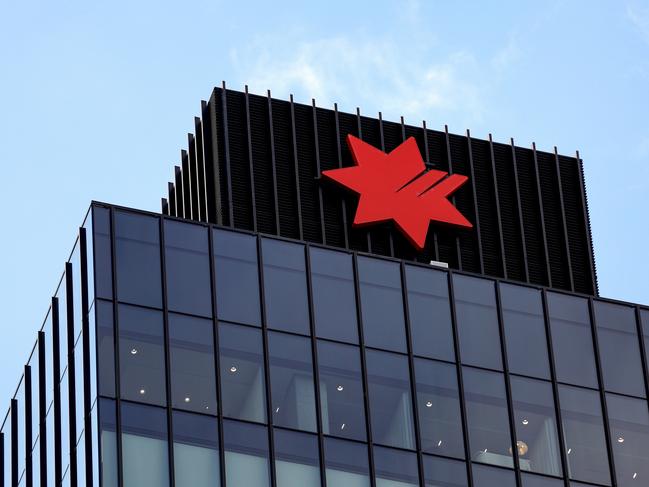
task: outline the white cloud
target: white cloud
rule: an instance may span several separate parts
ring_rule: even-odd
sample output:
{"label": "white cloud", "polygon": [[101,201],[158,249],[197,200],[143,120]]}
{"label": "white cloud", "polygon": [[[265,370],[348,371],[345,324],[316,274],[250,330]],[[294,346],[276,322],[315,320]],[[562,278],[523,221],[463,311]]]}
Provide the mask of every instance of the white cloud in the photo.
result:
{"label": "white cloud", "polygon": [[637,3],[627,4],[627,16],[632,23],[637,29],[646,42],[649,43],[649,4],[641,5]]}

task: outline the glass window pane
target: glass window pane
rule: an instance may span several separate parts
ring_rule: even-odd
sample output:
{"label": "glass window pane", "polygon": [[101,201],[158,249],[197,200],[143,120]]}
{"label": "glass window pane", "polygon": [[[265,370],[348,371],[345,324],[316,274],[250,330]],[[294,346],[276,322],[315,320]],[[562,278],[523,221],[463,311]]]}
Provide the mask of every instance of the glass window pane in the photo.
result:
{"label": "glass window pane", "polygon": [[310,254],[312,289],[316,335],[319,337],[354,343],[358,343],[358,334],[357,313],[353,269],[352,255],[347,253],[331,251],[317,248],[310,248]]}
{"label": "glass window pane", "polygon": [[415,359],[415,371],[420,433],[422,449],[427,452],[464,459],[465,454],[461,418],[456,366],[450,364],[420,359]]}
{"label": "glass window pane", "polygon": [[197,318],[173,313],[169,313],[170,368],[172,404],[174,408],[183,409],[208,414],[216,414],[216,385],[213,328],[212,320]]}
{"label": "glass window pane", "polygon": [[455,360],[454,344],[448,290],[448,280],[447,273],[431,269],[406,265],[405,269],[408,294],[408,308],[412,340],[413,353],[422,356],[451,361]]}
{"label": "glass window pane", "polygon": [[[112,266],[110,230],[110,211],[106,208],[93,206],[93,227],[94,233],[93,237],[94,265],[88,266],[94,270],[95,281],[94,285],[96,298],[113,299],[112,286]],[[90,296],[91,301],[93,296]]]}
{"label": "glass window pane", "polygon": [[311,339],[302,337],[273,332],[268,332],[268,338],[273,424],[277,426],[281,426],[316,432],[316,415],[311,343]]}
{"label": "glass window pane", "polygon": [[373,450],[374,456],[374,464],[376,472],[376,487],[414,487],[419,486],[419,478],[417,461],[417,457],[415,453],[407,452],[383,447],[375,446]]}
{"label": "glass window pane", "polygon": [[645,348],[647,355],[647,362],[645,365],[649,370],[649,310],[641,309],[640,312],[640,319],[642,328],[643,338]]}
{"label": "glass window pane", "polygon": [[303,245],[268,239],[262,239],[262,245],[264,269],[264,292],[268,327],[303,334],[309,334],[309,315],[305,266],[305,253]]}
{"label": "glass window pane", "polygon": [[474,487],[516,487],[516,479],[513,471],[502,468],[497,468],[476,464],[472,464],[473,482]]}
{"label": "glass window pane", "polygon": [[326,480],[328,486],[360,487],[370,487],[367,445],[328,437],[324,439],[324,452],[326,471]]}
{"label": "glass window pane", "polygon": [[220,465],[218,439],[218,424],[216,419],[208,416],[175,411],[173,415],[174,457],[174,469],[175,485],[180,486],[205,487],[216,487],[220,486],[219,465]]}
{"label": "glass window pane", "polygon": [[392,353],[366,350],[366,358],[373,442],[402,448],[413,449],[415,445],[414,438],[413,413],[409,373],[407,357]]}
{"label": "glass window pane", "polygon": [[438,457],[424,455],[423,458],[425,481],[425,487],[468,487],[467,474],[467,467],[465,462]]}
{"label": "glass window pane", "polygon": [[162,306],[160,245],[159,236],[159,222],[158,218],[137,214],[115,211],[116,265],[117,292],[119,301],[150,306],[160,308]]}
{"label": "glass window pane", "polygon": [[260,326],[261,321],[260,312],[259,274],[257,256],[257,239],[253,236],[215,229],[213,233],[214,257],[216,288],[217,312],[219,319],[235,322]]}
{"label": "glass window pane", "polygon": [[122,402],[121,407],[122,435],[122,452],[123,478],[125,486],[152,487],[169,486],[168,440],[167,431],[167,419],[165,409],[154,407]]}
{"label": "glass window pane", "polygon": [[223,423],[226,477],[226,483],[228,487],[270,487],[270,482],[269,474],[268,433],[266,427],[252,424],[225,420]]}
{"label": "glass window pane", "polygon": [[[100,429],[102,477],[102,487],[118,487],[117,445],[116,432],[117,423],[116,418],[116,410],[115,401],[108,399],[100,399],[99,405],[100,409]],[[53,475],[49,465],[48,466],[49,475]]]}
{"label": "glass window pane", "polygon": [[120,305],[118,310],[120,368],[120,378],[121,398],[130,400],[160,405],[166,405],[166,400],[165,354],[164,347],[164,326],[161,312],[127,305]]}
{"label": "glass window pane", "polygon": [[606,390],[631,395],[645,397],[645,389],[634,308],[610,303],[595,301],[594,305],[595,317],[604,386]]}
{"label": "glass window pane", "polygon": [[225,417],[261,422],[266,422],[266,404],[265,379],[262,338],[261,331],[242,326],[219,323],[220,374],[222,393],[222,410]]}
{"label": "glass window pane", "polygon": [[555,411],[553,390],[551,384],[547,382],[519,377],[511,377],[511,386],[520,469],[550,475],[562,476],[562,471]]}
{"label": "glass window pane", "polygon": [[599,393],[589,390],[560,385],[559,391],[561,411],[570,478],[583,481],[610,485],[610,477],[607,452]]}
{"label": "glass window pane", "polygon": [[548,293],[547,296],[553,348],[557,379],[559,381],[587,387],[598,388],[594,355],[591,326],[587,299],[555,293]]}
{"label": "glass window pane", "polygon": [[494,281],[454,274],[453,279],[457,323],[462,363],[500,370],[502,370],[502,360],[498,316],[496,307]]}
{"label": "glass window pane", "polygon": [[358,267],[362,314],[363,329],[365,345],[378,348],[403,352],[407,350],[401,284],[400,267],[398,263],[365,257],[358,257]]}
{"label": "glass window pane", "polygon": [[466,410],[472,459],[479,462],[506,467],[513,467],[509,419],[503,374],[464,367],[463,372],[464,391],[466,404]]}
{"label": "glass window pane", "polygon": [[523,472],[521,476],[522,483],[522,487],[564,487],[564,481],[559,479],[555,479],[543,476],[531,474]]}
{"label": "glass window pane", "polygon": [[607,407],[612,439],[617,486],[622,487],[635,486],[649,483],[649,412],[646,401],[607,393]]}
{"label": "glass window pane", "polygon": [[275,457],[275,466],[278,486],[287,487],[321,487],[318,446],[318,438],[314,435],[278,429],[274,429]]}
{"label": "glass window pane", "polygon": [[169,220],[165,220],[164,224],[165,234],[165,261],[168,308],[173,311],[179,311],[208,317],[212,317],[212,306],[208,244],[208,236],[206,227]]}
{"label": "glass window pane", "polygon": [[114,338],[113,303],[101,300],[95,300],[95,314],[96,312],[98,366],[99,394],[108,397],[115,397],[115,361]]}
{"label": "glass window pane", "polygon": [[360,358],[360,353],[357,347],[322,341],[318,341],[319,383],[323,434],[331,435],[360,440],[366,440],[366,430],[364,396]]}
{"label": "glass window pane", "polygon": [[546,379],[550,378],[547,342],[541,292],[536,289],[502,283],[500,287],[504,330],[507,346],[509,372]]}

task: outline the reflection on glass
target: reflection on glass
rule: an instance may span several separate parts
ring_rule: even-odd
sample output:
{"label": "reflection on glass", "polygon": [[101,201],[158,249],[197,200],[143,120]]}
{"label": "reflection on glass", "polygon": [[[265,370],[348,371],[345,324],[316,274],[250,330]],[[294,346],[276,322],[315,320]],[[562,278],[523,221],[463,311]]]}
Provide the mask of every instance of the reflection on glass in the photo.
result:
{"label": "reflection on glass", "polygon": [[561,413],[570,478],[588,482],[610,485],[610,475],[608,465],[608,460],[599,394],[594,391],[568,386],[560,385],[559,390]]}
{"label": "reflection on glass", "polygon": [[397,354],[372,350],[366,350],[366,357],[370,410],[373,439],[376,443],[403,448],[414,449],[414,437],[413,414],[409,372],[407,358]]}
{"label": "reflection on glass", "polygon": [[159,405],[166,405],[166,390],[164,336],[164,326],[161,312],[127,305],[120,305],[118,309],[120,372],[120,396],[125,399]]}
{"label": "reflection on glass", "polygon": [[590,319],[587,300],[583,298],[556,293],[548,293],[547,297],[556,371],[558,381],[565,382],[580,386],[598,388],[592,338]]}
{"label": "reflection on glass", "polygon": [[402,352],[406,352],[406,339],[401,282],[400,267],[398,263],[365,257],[358,257],[358,270],[359,278],[363,328],[365,345],[373,347]]}
{"label": "reflection on glass", "polygon": [[213,333],[213,321],[169,312],[170,368],[172,404],[174,408],[188,410],[208,414],[216,414],[216,388],[215,365]]}
{"label": "reflection on glass", "polygon": [[265,379],[262,338],[259,330],[242,326],[223,323],[219,323],[220,375],[222,391],[222,410],[225,417],[261,422],[266,422],[266,406]]}
{"label": "reflection on glass", "polygon": [[268,239],[262,239],[262,246],[264,270],[264,292],[268,326],[271,328],[303,334],[309,334],[309,318],[304,245]]}
{"label": "reflection on glass", "polygon": [[508,366],[510,372],[535,377],[550,379],[547,344],[541,290],[501,283],[500,286],[503,322],[507,346]]}
{"label": "reflection on glass", "polygon": [[453,274],[453,280],[457,323],[462,363],[466,364],[495,369],[502,370],[502,360],[498,319],[495,298],[494,282],[489,280],[461,275]]}
{"label": "reflection on glass", "polygon": [[278,486],[287,487],[317,487],[321,486],[320,477],[318,443],[317,436],[305,433],[300,433],[286,430],[274,429],[275,457],[275,466]]}
{"label": "reflection on glass", "polygon": [[170,220],[164,220],[165,240],[165,259],[168,308],[173,311],[179,311],[208,317],[212,317],[212,307],[208,245],[208,236],[206,227]]}
{"label": "reflection on glass", "polygon": [[376,487],[414,487],[419,486],[419,478],[417,461],[417,457],[415,453],[376,446],[373,448],[374,458],[374,464],[376,472]]}
{"label": "reflection on glass", "polygon": [[439,457],[424,455],[423,459],[425,482],[425,487],[468,487],[467,474],[467,467],[465,462]]}
{"label": "reflection on glass", "polygon": [[[564,487],[564,480],[556,479],[538,475],[523,472],[521,476],[522,483],[522,487]],[[576,485],[574,482],[570,485]]]}
{"label": "reflection on glass", "polygon": [[507,467],[513,467],[509,419],[503,374],[465,367],[463,371],[463,377],[467,419],[469,431],[469,441],[472,451],[472,459],[478,462]]}
{"label": "reflection on glass", "polygon": [[455,365],[421,359],[415,359],[415,372],[419,423],[422,449],[427,452],[460,458],[464,458],[464,447],[456,369]]}
{"label": "reflection on glass", "polygon": [[501,468],[496,468],[478,464],[472,464],[473,483],[474,487],[516,487],[516,479],[513,471]]}
{"label": "reflection on glass", "polygon": [[413,354],[422,356],[450,361],[455,361],[454,346],[448,290],[448,278],[445,272],[407,265],[405,268],[408,294],[408,308],[412,340]]}
{"label": "reflection on glass", "polygon": [[310,339],[297,336],[274,332],[268,332],[268,339],[273,425],[316,432],[316,416],[311,343]]}
{"label": "reflection on glass", "polygon": [[115,360],[114,337],[113,303],[101,300],[96,300],[95,305],[97,337],[97,365],[99,394],[108,397],[115,397]]}
{"label": "reflection on glass", "polygon": [[123,482],[125,486],[152,487],[163,487],[169,485],[168,443],[166,409],[123,402],[121,402]]}
{"label": "reflection on glass", "polygon": [[106,208],[93,206],[93,219],[94,273],[95,281],[94,286],[96,298],[113,299],[112,286],[112,258],[110,234],[110,211]]}
{"label": "reflection on glass", "polygon": [[[118,487],[118,481],[117,450],[116,428],[117,426],[115,401],[108,399],[100,398],[99,402],[100,414],[99,420],[100,426],[101,456],[101,463],[102,467],[101,471],[102,487]],[[5,451],[11,450],[5,447]],[[48,469],[52,468],[48,464]]]}
{"label": "reflection on glass", "polygon": [[230,487],[270,487],[268,451],[268,435],[266,427],[252,424],[225,420],[223,424],[225,459],[226,485]]}
{"label": "reflection on glass", "polygon": [[220,486],[218,440],[218,424],[216,419],[206,416],[182,412],[174,411],[173,415],[174,457],[174,469],[175,485],[180,486],[205,487],[216,487]]}
{"label": "reflection on glass", "polygon": [[353,271],[352,254],[315,248],[310,248],[311,273],[315,327],[317,337],[326,338],[353,343],[358,343],[358,331],[356,302]]}
{"label": "reflection on glass", "polygon": [[359,349],[354,346],[322,341],[318,341],[318,351],[320,396],[323,433],[331,435],[360,440],[365,440],[366,436],[365,412],[363,387]]}
{"label": "reflection on glass", "polygon": [[550,383],[542,381],[512,376],[511,385],[516,434],[518,445],[520,469],[550,475],[562,476],[562,470],[560,460],[560,452],[552,387]]}
{"label": "reflection on glass", "polygon": [[328,437],[324,440],[324,452],[327,486],[333,486],[358,487],[370,487],[367,445]]}
{"label": "reflection on glass", "polygon": [[649,481],[649,412],[646,401],[612,394],[607,394],[606,399],[611,432],[617,485],[623,487],[646,485]]}
{"label": "reflection on glass", "polygon": [[605,302],[594,301],[595,318],[604,386],[606,390],[619,393],[643,397],[645,396],[645,391],[634,308]]}
{"label": "reflection on glass", "polygon": [[257,239],[253,236],[222,230],[213,229],[213,246],[216,288],[217,312],[219,319],[229,321],[260,326],[261,321],[260,314],[259,274],[257,258]]}

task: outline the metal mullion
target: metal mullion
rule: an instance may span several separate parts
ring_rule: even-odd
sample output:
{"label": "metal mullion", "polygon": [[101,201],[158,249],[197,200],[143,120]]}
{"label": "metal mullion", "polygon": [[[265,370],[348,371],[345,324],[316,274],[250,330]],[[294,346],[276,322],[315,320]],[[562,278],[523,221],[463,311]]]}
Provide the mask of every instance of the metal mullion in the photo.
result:
{"label": "metal mullion", "polygon": [[0,432],[0,487],[5,487],[5,469],[6,467],[4,459],[5,453],[4,439],[5,433]]}
{"label": "metal mullion", "polygon": [[352,256],[355,294],[357,314],[359,341],[359,348],[364,394],[365,417],[370,476],[370,483],[371,487],[376,487],[373,447],[373,443],[371,423],[371,416],[369,396],[369,384],[367,372],[362,315],[362,311],[358,262],[358,255],[354,252]]}
{"label": "metal mullion", "polygon": [[38,358],[39,362],[38,373],[38,391],[39,396],[38,400],[39,408],[39,467],[40,487],[47,487],[47,427],[46,423],[47,417],[46,380],[46,355],[45,332],[39,330],[38,335]]}
{"label": "metal mullion", "polygon": [[599,345],[599,341],[597,333],[597,325],[593,297],[588,297],[588,303],[591,329],[597,374],[602,411],[602,416],[605,435],[607,446],[607,451],[609,462],[611,481],[612,487],[617,487],[617,478],[615,469],[613,449],[611,436],[611,432],[608,415],[608,410],[606,400],[606,393],[605,393]]}
{"label": "metal mullion", "polygon": [[176,208],[176,193],[174,183],[168,181],[168,215],[172,216],[177,217]]}
{"label": "metal mullion", "polygon": [[[383,123],[382,112],[378,112],[379,128],[381,146],[381,150],[385,153],[385,149],[384,130]],[[388,232],[389,239],[390,255],[393,258],[395,254],[394,249],[393,230],[391,227]]]}
{"label": "metal mullion", "polygon": [[192,219],[200,221],[200,213],[198,191],[198,178],[195,145],[195,139],[194,134],[188,133],[188,162],[190,186],[190,197],[192,212]]}
{"label": "metal mullion", "polygon": [[303,241],[303,226],[301,202],[301,195],[298,165],[297,145],[296,128],[293,96],[291,93],[290,98],[291,131],[293,154],[293,161],[296,193],[297,213],[299,235],[299,239]]}
{"label": "metal mullion", "polygon": [[534,174],[535,178],[538,201],[542,234],[544,254],[546,265],[547,279],[548,287],[552,287],[552,277],[551,272],[546,230],[543,204],[540,183],[536,145],[535,143],[532,144],[533,156]]}
{"label": "metal mullion", "polygon": [[[360,109],[358,106],[356,109],[356,118],[358,134],[358,138],[363,141],[360,113]],[[370,230],[366,230],[366,238],[368,250],[369,253],[372,253],[372,245],[371,234]]]}
{"label": "metal mullion", "polygon": [[163,197],[161,199],[161,214],[167,215],[169,214],[169,210],[168,199]]}
{"label": "metal mullion", "polygon": [[90,342],[88,274],[88,254],[86,228],[81,227],[79,231],[80,267],[81,288],[82,338],[83,374],[83,383],[84,389],[83,393],[84,411],[84,443],[85,465],[85,487],[93,487],[93,477],[92,407],[90,365],[91,365],[90,350]]}
{"label": "metal mullion", "polygon": [[570,249],[570,244],[568,235],[563,193],[558,151],[555,145],[554,152],[555,166],[559,198],[561,213],[561,220],[565,246],[565,252],[568,270],[568,274],[570,286],[570,290],[573,291],[575,290]]}
{"label": "metal mullion", "polygon": [[404,310],[405,325],[408,362],[410,377],[410,390],[413,409],[416,449],[420,485],[425,485],[425,479],[421,438],[421,432],[420,428],[416,384],[416,377],[413,352],[412,349],[412,339],[410,327],[410,320],[408,296],[406,273],[405,262],[400,262],[400,273],[402,289],[402,295]]}
{"label": "metal mullion", "polygon": [[645,388],[645,397],[649,399],[649,377],[647,367],[647,352],[644,341],[644,334],[643,332],[641,315],[639,306],[635,305],[634,307],[636,323],[636,327],[640,348],[642,364],[643,376]]}
{"label": "metal mullion", "polygon": [[19,479],[19,465],[18,460],[19,456],[18,439],[18,402],[15,398],[10,401],[11,414],[10,418],[11,426],[11,477],[12,487],[18,487]]}
{"label": "metal mullion", "polygon": [[457,327],[457,321],[454,292],[453,271],[448,270],[447,273],[452,330],[453,334],[454,347],[456,362],[456,369],[462,427],[464,444],[465,460],[467,471],[468,486],[473,486],[472,463],[466,406],[463,378],[463,374],[460,349],[459,344],[459,335]]}
{"label": "metal mullion", "polygon": [[591,278],[592,288],[592,292],[594,295],[598,295],[597,282],[594,262],[593,249],[591,239],[591,233],[585,188],[585,182],[582,161],[580,157],[579,151],[576,151],[577,166],[580,185],[580,198],[584,216],[584,230],[588,247],[587,252],[587,256],[589,267],[589,271]]}
{"label": "metal mullion", "polygon": [[52,297],[52,328],[53,364],[52,368],[53,380],[53,402],[54,424],[54,485],[58,487],[61,483],[62,479],[62,457],[61,446],[62,442],[61,419],[60,375],[60,334],[59,311],[59,302],[57,297]]}
{"label": "metal mullion", "polygon": [[[477,237],[480,273],[484,275],[484,257],[482,245],[481,232],[479,213],[479,206],[477,200],[477,195],[472,147],[470,131],[467,128],[466,134],[468,149],[470,174],[474,209],[475,219],[476,217],[475,225]],[[448,129],[445,125],[445,131],[447,135],[447,142],[448,140]],[[451,169],[450,162],[450,155],[449,158],[449,166]],[[459,270],[462,270],[461,265]]]}
{"label": "metal mullion", "polygon": [[215,376],[216,380],[217,404],[217,417],[219,441],[219,462],[221,467],[219,472],[220,478],[220,485],[226,486],[225,461],[225,450],[223,426],[222,396],[221,379],[220,373],[221,371],[219,341],[219,329],[217,315],[217,304],[214,253],[213,230],[211,226],[207,228],[208,234],[210,280],[211,288],[213,332],[214,360],[216,371]]}
{"label": "metal mullion", "polygon": [[195,142],[196,158],[198,167],[199,183],[199,188],[198,195],[201,221],[205,222],[209,221],[208,217],[207,190],[207,181],[206,164],[204,148],[203,134],[202,121],[200,117],[194,117],[195,133]]}
{"label": "metal mullion", "polygon": [[314,381],[314,392],[316,399],[315,403],[316,407],[317,423],[316,421],[319,449],[321,483],[322,487],[327,487],[326,476],[325,449],[322,422],[322,410],[320,391],[319,370],[315,324],[311,268],[310,247],[307,243],[305,246],[306,272],[307,282],[308,300],[310,315],[310,326],[311,338],[310,336],[312,355],[312,365]]}
{"label": "metal mullion", "polygon": [[569,478],[569,464],[566,452],[565,438],[563,428],[563,424],[559,393],[559,384],[557,380],[556,369],[552,339],[548,302],[546,290],[542,289],[541,291],[547,347],[554,401],[556,420],[558,432],[558,437],[561,460],[564,485],[566,487],[570,487]]}
{"label": "metal mullion", "polygon": [[[321,174],[321,169],[319,141],[319,136],[317,118],[317,111],[315,99],[312,99],[312,113],[313,121],[314,139],[316,162],[316,178],[319,179]],[[318,203],[321,232],[321,239],[322,243],[326,244],[326,231],[324,213],[324,207],[322,185],[318,184]]]}
{"label": "metal mullion", "polygon": [[175,487],[174,443],[173,428],[173,416],[171,390],[170,347],[167,289],[166,279],[167,275],[166,270],[166,261],[165,238],[164,224],[165,220],[163,217],[158,217],[159,223],[160,261],[161,269],[162,303],[164,330],[165,368],[167,426],[169,466],[170,483],[170,487]]}
{"label": "metal mullion", "polygon": [[493,182],[493,187],[496,206],[496,212],[499,234],[499,243],[503,273],[503,277],[507,280],[508,276],[507,265],[505,249],[504,245],[503,228],[501,213],[500,197],[498,191],[498,182],[496,168],[496,164],[493,146],[492,134],[490,133],[488,137],[490,153],[490,158]]}
{"label": "metal mullion", "polygon": [[524,277],[526,282],[530,283],[529,274],[528,261],[525,234],[525,228],[522,211],[522,202],[520,196],[520,188],[519,183],[517,162],[515,150],[514,139],[511,137],[510,142],[511,146],[512,162],[514,177],[514,187],[516,198],[519,229],[521,236],[521,243],[524,267]]}
{"label": "metal mullion", "polygon": [[[450,139],[447,124],[444,126],[445,144],[448,166],[448,173],[453,175],[453,164],[450,147]],[[482,252],[478,216],[476,212],[476,226],[478,238],[478,260],[479,258],[481,272],[484,273],[482,261]],[[459,236],[455,235],[455,243],[458,266],[458,269],[462,270],[463,266],[462,265],[461,250]],[[473,166],[471,162],[470,166],[471,172],[471,179],[473,190],[474,204],[477,213],[477,207],[475,204],[475,188],[473,174]],[[455,195],[451,195],[451,201],[454,207],[456,204],[456,199]],[[469,154],[471,154],[470,143],[469,145]],[[469,155],[470,161],[473,161]]]}
{"label": "metal mullion", "polygon": [[248,151],[248,159],[250,183],[250,194],[252,214],[253,231],[257,233],[257,213],[255,189],[254,170],[252,149],[251,128],[250,115],[249,98],[248,85],[245,85],[245,100],[246,122],[246,128]]}
{"label": "metal mullion", "polygon": [[232,191],[231,166],[230,156],[229,141],[228,115],[227,112],[227,91],[225,81],[223,81],[221,94],[222,102],[222,116],[223,122],[224,146],[227,192],[228,206],[229,226],[234,227],[234,222],[233,198]]}
{"label": "metal mullion", "polygon": [[183,189],[184,209],[184,217],[187,219],[192,219],[192,201],[191,178],[191,173],[189,160],[187,151],[181,149],[181,158],[182,180]]}
{"label": "metal mullion", "polygon": [[176,205],[176,209],[177,217],[181,218],[185,218],[184,192],[183,185],[182,169],[178,166],[174,166],[175,186],[176,190],[175,193]]}
{"label": "metal mullion", "polygon": [[265,297],[263,254],[261,237],[257,236],[258,265],[261,314],[261,322],[264,369],[266,392],[266,405],[267,431],[269,442],[269,452],[270,456],[269,463],[271,478],[271,487],[283,487],[277,485],[275,462],[274,435],[272,411],[272,395],[270,373],[268,338],[268,332]]}
{"label": "metal mullion", "polygon": [[271,163],[272,177],[275,223],[275,227],[277,235],[281,235],[280,229],[279,206],[279,201],[277,181],[276,161],[275,152],[274,131],[273,122],[271,93],[269,89],[267,92],[267,102],[269,118],[269,135],[270,143]]}
{"label": "metal mullion", "polygon": [[507,405],[509,412],[509,419],[512,454],[517,484],[522,487],[522,483],[516,431],[516,426],[514,418],[514,411],[511,384],[509,373],[507,350],[505,335],[501,296],[499,283],[494,283],[496,298],[499,329],[504,381],[505,383]]}
{"label": "metal mullion", "polygon": [[[335,131],[336,144],[337,148],[338,164],[338,168],[342,168],[342,149],[340,141],[340,128],[338,108],[337,104],[335,102],[334,107]],[[345,248],[350,249],[347,218],[346,202],[345,198],[341,198],[341,204],[342,218]]]}
{"label": "metal mullion", "polygon": [[[430,159],[428,139],[427,137],[428,131],[425,119],[422,122],[422,127],[424,140],[425,156],[425,160],[427,168],[430,166]],[[437,231],[433,229],[434,257],[436,261],[440,261],[439,256],[438,235]]]}
{"label": "metal mullion", "polygon": [[33,487],[33,466],[32,449],[33,445],[32,426],[32,386],[31,367],[28,365],[24,365],[24,392],[25,396],[24,407],[25,412],[24,417],[25,439],[25,487]]}
{"label": "metal mullion", "polygon": [[70,453],[70,462],[69,466],[70,480],[71,487],[75,487],[78,485],[77,452],[76,403],[76,368],[74,352],[75,341],[74,320],[74,299],[73,276],[73,267],[71,262],[65,263],[66,297],[66,329],[67,335],[66,339],[67,359],[68,391],[68,428]]}

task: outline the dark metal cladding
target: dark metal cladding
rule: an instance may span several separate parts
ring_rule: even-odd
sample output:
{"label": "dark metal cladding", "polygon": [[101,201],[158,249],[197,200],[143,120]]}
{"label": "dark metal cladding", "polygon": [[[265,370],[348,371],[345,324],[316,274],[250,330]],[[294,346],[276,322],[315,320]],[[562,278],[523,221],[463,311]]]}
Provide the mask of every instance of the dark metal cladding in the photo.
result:
{"label": "dark metal cladding", "polygon": [[[209,102],[204,102],[190,151],[199,173],[193,180],[198,186],[198,199],[205,197],[206,216],[202,204],[190,216],[190,202],[193,196],[183,184],[186,170],[177,171],[175,185],[169,187],[168,210],[170,214],[275,235],[420,262],[438,260],[448,263],[450,268],[589,294],[597,294],[597,281],[590,232],[590,223],[580,159],[476,138],[399,123],[353,114],[293,102],[225,89],[225,85],[214,90]],[[475,226],[468,230],[431,223],[425,250],[418,252],[392,223],[384,223],[361,229],[352,226],[358,199],[355,195],[323,181],[319,172],[354,164],[345,139],[350,133],[389,153],[408,137],[414,137],[428,167],[465,175],[472,180],[453,195],[452,202]]]}

